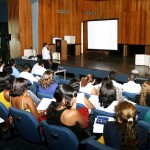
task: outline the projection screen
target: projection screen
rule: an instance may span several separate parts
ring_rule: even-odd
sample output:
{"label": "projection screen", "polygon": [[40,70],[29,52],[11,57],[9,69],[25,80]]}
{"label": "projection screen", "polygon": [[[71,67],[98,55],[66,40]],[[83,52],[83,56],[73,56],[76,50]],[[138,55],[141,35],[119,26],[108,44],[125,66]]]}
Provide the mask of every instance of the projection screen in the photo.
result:
{"label": "projection screen", "polygon": [[118,50],[118,19],[110,19],[106,20],[106,19],[104,20],[93,20],[87,21],[87,28],[88,44],[88,49],[95,50]]}

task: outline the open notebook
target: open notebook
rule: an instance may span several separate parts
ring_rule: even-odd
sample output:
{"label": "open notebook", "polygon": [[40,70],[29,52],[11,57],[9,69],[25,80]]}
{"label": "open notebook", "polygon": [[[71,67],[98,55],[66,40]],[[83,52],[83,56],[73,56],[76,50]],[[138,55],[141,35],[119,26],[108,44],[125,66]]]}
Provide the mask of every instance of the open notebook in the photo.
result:
{"label": "open notebook", "polygon": [[109,121],[114,121],[116,120],[112,117],[102,116],[97,116],[97,119],[96,117],[94,122],[93,129],[93,133],[103,133],[104,123],[108,122]]}
{"label": "open notebook", "polygon": [[49,105],[50,105],[52,101],[56,101],[56,99],[55,98],[49,99],[51,98],[43,98],[39,104],[38,103],[37,110],[38,110],[42,111],[47,109]]}

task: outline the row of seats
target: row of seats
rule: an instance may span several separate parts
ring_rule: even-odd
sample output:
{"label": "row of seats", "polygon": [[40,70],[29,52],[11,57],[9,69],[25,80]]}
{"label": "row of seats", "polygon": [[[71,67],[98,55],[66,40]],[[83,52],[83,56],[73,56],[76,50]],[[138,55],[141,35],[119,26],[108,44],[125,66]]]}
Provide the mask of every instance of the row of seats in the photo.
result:
{"label": "row of seats", "polygon": [[[52,125],[47,124],[45,120],[40,123],[37,120],[32,114],[26,111],[17,109],[11,106],[9,110],[1,103],[0,104],[0,117],[6,120],[10,114],[13,118],[16,129],[20,135],[22,137],[28,141],[36,143],[40,143],[44,144],[45,140],[46,141],[49,148],[50,149],[57,150],[61,149],[62,150],[71,150],[69,149],[77,150],[80,143],[75,135],[70,129],[63,127]],[[96,138],[93,136],[81,142],[81,144],[84,144],[87,150],[97,150],[106,149],[106,150],[113,149],[109,147],[100,143],[93,139]],[[97,117],[97,115],[105,116],[114,117],[114,114],[111,113],[107,113],[100,110],[95,110],[94,113],[95,117]],[[150,130],[150,124],[142,120],[142,114],[138,120],[138,124],[147,128],[149,132]],[[144,112],[148,111],[149,108],[143,106],[137,105],[136,107],[139,112],[140,110],[139,114]]]}

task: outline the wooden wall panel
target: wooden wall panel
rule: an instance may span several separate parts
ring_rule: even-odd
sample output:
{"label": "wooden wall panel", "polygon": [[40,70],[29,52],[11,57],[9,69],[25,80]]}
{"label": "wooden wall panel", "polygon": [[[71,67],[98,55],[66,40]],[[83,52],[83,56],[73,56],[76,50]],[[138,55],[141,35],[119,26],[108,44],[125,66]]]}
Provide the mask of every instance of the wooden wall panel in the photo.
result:
{"label": "wooden wall panel", "polygon": [[10,43],[10,47],[11,57],[14,57],[23,56],[24,49],[27,48],[31,48],[32,44],[32,28],[31,7],[30,0],[8,0],[8,23],[9,33],[10,33],[12,37]]}
{"label": "wooden wall panel", "polygon": [[30,0],[19,0],[19,23],[20,39],[20,48],[21,52],[20,54],[22,57],[24,53],[24,49],[30,49],[32,46],[32,18],[31,5]]}
{"label": "wooden wall panel", "polygon": [[19,57],[20,55],[20,43],[19,28],[19,1],[17,0],[9,0],[7,1],[8,5],[8,30],[10,35],[11,33],[11,41],[9,42],[10,46],[10,56],[13,57]]}
{"label": "wooden wall panel", "polygon": [[[39,53],[41,53],[42,46],[43,42],[51,43],[51,41],[54,36],[63,38],[65,34],[66,35],[76,35],[76,42],[80,44],[81,38],[81,22],[89,20],[101,19],[118,18],[119,20],[119,28],[118,43],[123,44],[135,44],[150,45],[150,34],[149,36],[150,30],[150,0],[102,0],[104,1],[98,0],[38,0],[38,41]],[[29,48],[32,44],[32,37],[31,30],[32,32],[31,21],[31,7],[30,0],[8,0],[8,5],[10,10],[9,13],[9,23],[11,22],[11,26],[9,25],[9,29],[14,35],[16,42],[18,46],[20,45],[20,49]],[[58,13],[57,10],[68,10],[70,13]],[[85,12],[96,12],[96,14],[89,15]],[[15,26],[20,29],[15,29]],[[16,12],[15,9],[19,9]]]}

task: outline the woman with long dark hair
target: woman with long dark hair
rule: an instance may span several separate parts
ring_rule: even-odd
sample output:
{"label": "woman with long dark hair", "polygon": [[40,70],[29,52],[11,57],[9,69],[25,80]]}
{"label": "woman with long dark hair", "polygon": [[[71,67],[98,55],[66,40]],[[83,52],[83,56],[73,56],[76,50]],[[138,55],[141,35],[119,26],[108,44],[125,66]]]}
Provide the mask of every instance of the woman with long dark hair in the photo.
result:
{"label": "woman with long dark hair", "polygon": [[82,116],[76,108],[76,94],[71,86],[64,84],[62,84],[58,86],[55,92],[54,97],[56,100],[56,102],[52,102],[48,108],[47,111],[47,122],[50,124],[58,125],[66,127],[70,129],[75,133],[79,140],[80,141],[89,136],[85,130],[84,130],[86,127],[86,123]]}

